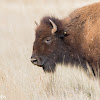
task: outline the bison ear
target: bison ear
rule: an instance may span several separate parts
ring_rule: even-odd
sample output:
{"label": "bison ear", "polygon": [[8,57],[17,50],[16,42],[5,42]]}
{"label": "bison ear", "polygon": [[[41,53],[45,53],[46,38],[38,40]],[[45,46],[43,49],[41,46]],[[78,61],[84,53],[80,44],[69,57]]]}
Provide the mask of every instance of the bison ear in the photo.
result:
{"label": "bison ear", "polygon": [[49,20],[53,27],[51,31],[53,35],[57,30],[57,27],[55,23],[50,19]]}
{"label": "bison ear", "polygon": [[35,25],[38,26],[39,25],[35,20]]}

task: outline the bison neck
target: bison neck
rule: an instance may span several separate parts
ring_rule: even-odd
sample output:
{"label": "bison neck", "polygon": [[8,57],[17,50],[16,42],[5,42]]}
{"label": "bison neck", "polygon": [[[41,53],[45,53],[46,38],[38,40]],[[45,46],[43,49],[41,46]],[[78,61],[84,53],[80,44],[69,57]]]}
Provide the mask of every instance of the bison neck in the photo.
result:
{"label": "bison neck", "polygon": [[[64,63],[69,63],[73,65],[76,64],[74,65],[79,65],[85,68],[86,69],[87,69],[86,65],[87,61],[86,63],[86,58],[83,51],[82,46],[82,44],[84,39],[83,32],[84,34],[84,29],[85,19],[81,20],[80,21],[80,16],[76,16],[72,18],[70,17],[69,17],[65,19],[64,18],[63,24],[65,28],[64,28],[69,35],[65,37],[64,41],[66,49],[65,51],[67,51],[65,55],[66,55],[64,61],[66,62]],[[69,51],[68,49],[69,47]]]}
{"label": "bison neck", "polygon": [[73,67],[73,65],[85,67],[83,68],[87,69],[86,63],[87,63],[85,58],[83,57],[81,53],[77,51],[78,50],[70,46],[65,46],[66,48],[65,47],[63,51],[65,52],[61,54],[60,55],[60,59],[62,54],[62,62],[64,62],[64,64],[71,64]]}

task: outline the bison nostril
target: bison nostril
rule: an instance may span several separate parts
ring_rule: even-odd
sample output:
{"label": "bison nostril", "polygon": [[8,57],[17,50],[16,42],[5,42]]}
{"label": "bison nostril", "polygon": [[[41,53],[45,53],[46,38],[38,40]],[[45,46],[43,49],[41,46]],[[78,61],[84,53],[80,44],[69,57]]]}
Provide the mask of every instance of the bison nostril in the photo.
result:
{"label": "bison nostril", "polygon": [[31,62],[35,64],[37,64],[37,59],[33,58],[31,58]]}

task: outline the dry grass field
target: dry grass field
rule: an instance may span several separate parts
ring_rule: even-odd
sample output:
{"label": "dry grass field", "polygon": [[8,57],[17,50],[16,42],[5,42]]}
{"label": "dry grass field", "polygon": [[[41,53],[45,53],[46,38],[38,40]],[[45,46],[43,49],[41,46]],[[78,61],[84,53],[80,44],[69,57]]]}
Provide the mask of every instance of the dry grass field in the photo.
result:
{"label": "dry grass field", "polygon": [[75,67],[70,67],[70,65],[66,66],[62,65],[57,65],[57,69],[55,73],[53,74],[44,73],[42,69],[38,67],[33,65],[30,61],[30,59],[32,51],[32,47],[34,39],[34,30],[36,26],[35,27],[34,21],[37,21],[39,24],[39,20],[44,16],[48,15],[53,16],[57,16],[58,18],[62,18],[68,16],[69,13],[75,9],[82,6],[90,4],[94,2],[98,2],[100,0],[83,0],[85,1],[79,0],[0,0],[0,100],[100,100],[100,89],[99,82],[97,79],[89,78],[87,75],[84,71],[84,70],[74,66]]}

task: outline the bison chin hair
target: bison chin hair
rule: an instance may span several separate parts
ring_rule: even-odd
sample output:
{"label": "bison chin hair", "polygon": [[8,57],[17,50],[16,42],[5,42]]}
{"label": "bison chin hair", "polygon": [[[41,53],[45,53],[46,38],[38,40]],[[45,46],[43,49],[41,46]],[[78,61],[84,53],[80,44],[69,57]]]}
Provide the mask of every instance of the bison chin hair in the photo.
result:
{"label": "bison chin hair", "polygon": [[[45,57],[44,64],[43,63],[42,67],[45,73],[47,72],[50,73],[54,73],[56,70],[56,64],[60,64],[59,63],[61,64],[65,62],[62,61],[64,61],[63,57],[64,53],[63,55],[59,52],[60,53],[56,54],[58,52],[54,52],[53,54],[47,57]],[[59,54],[59,55],[58,56],[58,54]]]}
{"label": "bison chin hair", "polygon": [[45,73],[47,72],[50,73],[54,73],[56,69],[56,63],[54,62],[50,62],[49,60],[49,62],[43,65],[42,67]]}

